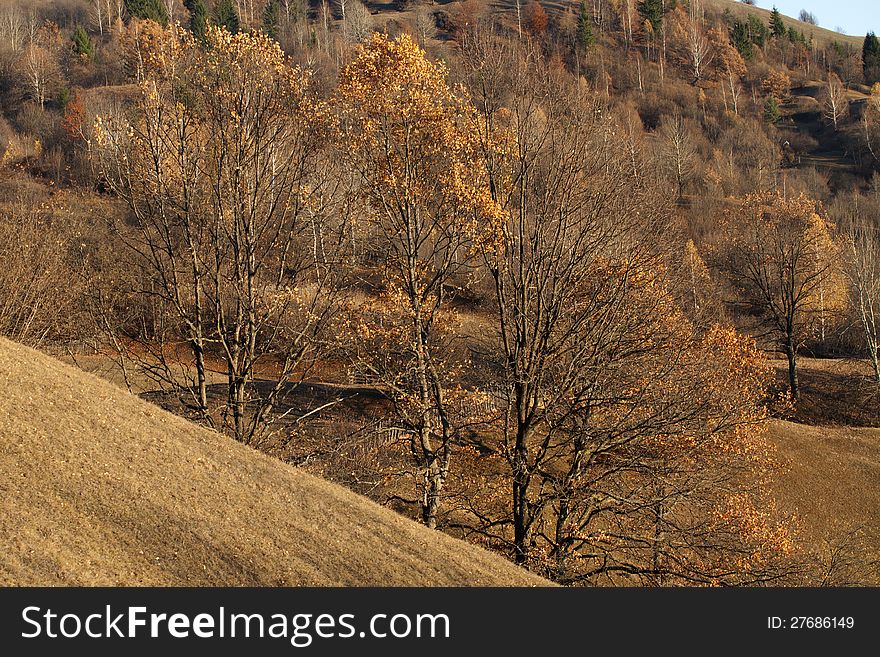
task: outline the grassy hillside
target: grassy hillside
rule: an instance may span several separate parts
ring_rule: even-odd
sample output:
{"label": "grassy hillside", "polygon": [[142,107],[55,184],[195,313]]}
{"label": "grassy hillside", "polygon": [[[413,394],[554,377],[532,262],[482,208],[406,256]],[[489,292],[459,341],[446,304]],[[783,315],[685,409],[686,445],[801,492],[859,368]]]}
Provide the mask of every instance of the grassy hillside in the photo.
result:
{"label": "grassy hillside", "polygon": [[880,519],[877,514],[880,504],[880,428],[816,427],[774,420],[770,438],[787,464],[787,471],[773,484],[781,511],[796,514],[801,530],[801,540],[828,565],[833,558],[850,560],[861,571],[860,579],[880,585]]}
{"label": "grassy hillside", "polygon": [[485,551],[419,525],[350,492],[285,465],[218,434],[196,427],[105,382],[28,348],[0,339],[0,585],[542,585],[546,582]]}
{"label": "grassy hillside", "polygon": [[[784,23],[789,27],[793,26],[799,31],[804,33],[808,39],[812,35],[816,43],[821,46],[826,46],[835,41],[861,48],[864,35],[845,35],[832,30],[809,24],[783,14]],[[729,9],[735,16],[743,17],[750,13],[759,16],[765,23],[769,23],[771,11],[760,7],[747,5],[737,0],[704,0],[705,7],[722,12]]]}

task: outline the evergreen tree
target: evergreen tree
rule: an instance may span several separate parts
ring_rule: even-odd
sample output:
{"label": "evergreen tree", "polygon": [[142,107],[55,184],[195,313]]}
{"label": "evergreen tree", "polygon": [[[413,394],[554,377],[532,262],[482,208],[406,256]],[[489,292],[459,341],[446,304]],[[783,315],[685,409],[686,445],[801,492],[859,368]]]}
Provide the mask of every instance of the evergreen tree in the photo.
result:
{"label": "evergreen tree", "polygon": [[748,23],[733,19],[729,32],[731,41],[734,46],[739,52],[744,59],[749,60],[753,59],[754,55],[753,43],[750,35]]}
{"label": "evergreen tree", "polygon": [[880,80],[880,41],[874,32],[869,32],[866,36],[863,45],[863,51],[862,55],[863,63],[863,69],[865,77],[865,82],[870,85]]}
{"label": "evergreen tree", "polygon": [[582,0],[580,4],[577,29],[577,45],[579,49],[588,50],[593,44],[595,40],[592,29],[592,18],[586,4],[586,0]]}
{"label": "evergreen tree", "polygon": [[264,9],[262,19],[262,31],[268,36],[276,40],[278,39],[278,33],[280,16],[279,7],[277,0],[269,0]]}
{"label": "evergreen tree", "polygon": [[780,120],[781,116],[780,110],[777,102],[773,96],[769,96],[764,105],[764,119],[767,124],[775,124]]}
{"label": "evergreen tree", "polygon": [[206,38],[206,34],[208,22],[208,16],[207,9],[203,0],[185,0],[184,5],[190,14],[189,29],[196,39],[204,43]]}
{"label": "evergreen tree", "polygon": [[770,19],[770,34],[774,37],[783,37],[787,35],[787,30],[780,13],[774,5]]}
{"label": "evergreen tree", "polygon": [[78,55],[90,58],[94,57],[94,46],[88,34],[81,26],[77,26],[74,31],[72,36],[73,48],[74,52]]}
{"label": "evergreen tree", "polygon": [[749,28],[750,38],[753,43],[763,49],[770,32],[768,28],[758,17],[753,14],[749,14],[748,18],[749,22]]}
{"label": "evergreen tree", "polygon": [[129,16],[136,18],[152,20],[164,26],[168,24],[168,16],[162,0],[125,0],[125,6]]}
{"label": "evergreen tree", "polygon": [[223,27],[229,32],[234,34],[240,32],[240,20],[232,0],[220,0],[217,6],[216,12],[215,23],[218,27]]}
{"label": "evergreen tree", "polygon": [[655,32],[659,31],[662,27],[664,9],[662,0],[641,0],[638,4],[638,11],[640,16],[645,20],[649,21],[652,27]]}

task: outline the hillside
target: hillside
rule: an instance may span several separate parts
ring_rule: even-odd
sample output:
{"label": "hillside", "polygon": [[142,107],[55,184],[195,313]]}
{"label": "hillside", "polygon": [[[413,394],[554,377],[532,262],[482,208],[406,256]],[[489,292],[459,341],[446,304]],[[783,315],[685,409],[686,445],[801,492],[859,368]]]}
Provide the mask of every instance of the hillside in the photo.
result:
{"label": "hillside", "polygon": [[[843,44],[847,44],[860,49],[865,35],[845,35],[833,30],[809,24],[783,14],[783,19],[787,27],[794,26],[797,30],[804,33],[808,39],[812,35],[816,43],[822,46],[828,46],[831,42],[836,41]],[[722,12],[726,10],[741,18],[746,16],[750,13],[755,14],[763,20],[765,24],[769,22],[771,11],[755,6],[748,5],[736,0],[705,0],[706,7]]]}
{"label": "hillside", "polygon": [[862,583],[880,584],[880,519],[876,516],[880,504],[880,428],[816,427],[774,420],[770,436],[788,469],[773,485],[782,512],[796,514],[802,532],[800,539],[813,552],[830,564],[832,558],[845,558],[857,563]]}
{"label": "hillside", "polygon": [[427,529],[346,490],[292,468],[211,431],[201,429],[92,376],[28,348],[0,339],[0,550],[0,585],[542,585],[546,582],[481,549]]}

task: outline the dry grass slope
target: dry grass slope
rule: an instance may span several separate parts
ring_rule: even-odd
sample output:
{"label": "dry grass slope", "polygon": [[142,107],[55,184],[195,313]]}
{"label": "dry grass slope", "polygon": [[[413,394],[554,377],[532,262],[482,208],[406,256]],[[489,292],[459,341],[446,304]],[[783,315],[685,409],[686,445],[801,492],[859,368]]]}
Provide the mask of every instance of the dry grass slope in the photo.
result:
{"label": "dry grass slope", "polygon": [[[781,511],[798,515],[803,533],[801,538],[812,551],[822,555],[856,529],[869,539],[859,546],[859,561],[880,564],[880,514],[880,429],[870,428],[808,426],[784,421],[774,421],[771,431],[771,439],[788,465],[788,470],[776,483],[775,488]],[[880,585],[880,566],[871,566],[868,578],[874,586]]]}
{"label": "dry grass slope", "polygon": [[201,429],[92,376],[35,351],[0,338],[0,584],[15,585],[543,585],[548,583],[491,553],[427,529],[346,490],[285,465],[211,431]]}

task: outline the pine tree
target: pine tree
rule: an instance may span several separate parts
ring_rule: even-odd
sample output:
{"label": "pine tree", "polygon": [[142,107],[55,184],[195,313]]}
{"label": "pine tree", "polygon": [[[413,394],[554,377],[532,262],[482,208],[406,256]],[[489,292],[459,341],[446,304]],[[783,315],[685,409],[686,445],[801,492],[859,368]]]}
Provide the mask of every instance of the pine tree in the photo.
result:
{"label": "pine tree", "polygon": [[777,101],[773,96],[769,96],[764,105],[764,119],[767,124],[776,124],[780,119],[781,115]]}
{"label": "pine tree", "polygon": [[165,6],[161,0],[125,0],[125,6],[128,13],[131,17],[135,18],[152,20],[164,26],[168,24],[168,17]]}
{"label": "pine tree", "polygon": [[91,58],[94,56],[94,46],[88,34],[81,26],[77,26],[72,36],[73,49],[76,54],[84,57]]}
{"label": "pine tree", "polygon": [[752,43],[759,46],[761,48],[763,48],[769,35],[769,29],[758,17],[750,13],[748,16],[749,30]]}
{"label": "pine tree", "polygon": [[205,42],[208,22],[208,16],[207,9],[203,0],[185,0],[184,5],[190,14],[189,29],[196,39],[203,43]]}
{"label": "pine tree", "polygon": [[649,21],[654,32],[658,32],[662,27],[664,9],[662,0],[640,0],[638,7],[639,15],[645,20]]}
{"label": "pine tree", "polygon": [[748,24],[744,22],[735,19],[730,27],[730,39],[735,48],[737,49],[744,59],[749,60],[753,59],[754,55],[753,41],[750,37]]}
{"label": "pine tree", "polygon": [[262,31],[268,36],[277,40],[278,36],[279,20],[280,16],[279,7],[277,0],[269,0],[264,9],[262,19]]}
{"label": "pine tree", "polygon": [[215,23],[218,27],[223,27],[229,32],[234,34],[240,32],[240,20],[232,0],[220,0],[217,6],[216,12]]}
{"label": "pine tree", "polygon": [[870,85],[874,82],[880,81],[880,41],[874,32],[869,32],[866,36],[863,45],[863,51],[862,55],[863,63],[863,69],[866,83]]}
{"label": "pine tree", "polygon": [[774,5],[770,19],[770,32],[772,37],[783,37],[787,35],[787,29],[780,13]]}
{"label": "pine tree", "polygon": [[577,29],[577,44],[579,49],[588,50],[594,44],[595,40],[592,28],[592,18],[586,5],[586,1],[582,0],[580,4]]}

